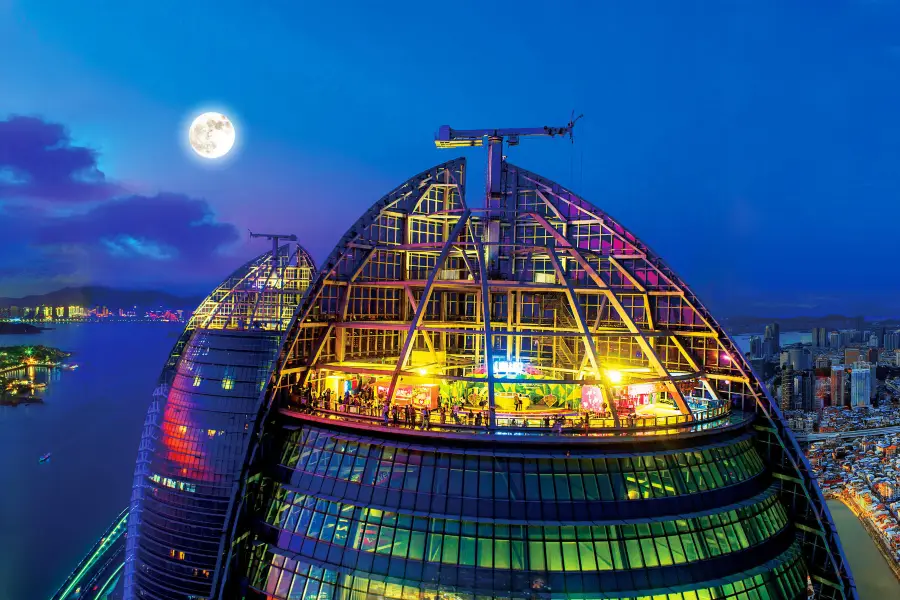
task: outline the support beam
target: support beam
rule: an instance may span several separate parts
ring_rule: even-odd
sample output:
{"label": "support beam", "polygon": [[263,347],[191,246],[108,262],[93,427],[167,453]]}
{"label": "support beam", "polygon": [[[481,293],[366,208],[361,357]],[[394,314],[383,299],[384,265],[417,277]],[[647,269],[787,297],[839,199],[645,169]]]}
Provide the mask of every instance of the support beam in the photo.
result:
{"label": "support beam", "polygon": [[610,304],[631,333],[635,335],[635,340],[648,361],[660,376],[664,377],[667,390],[683,414],[692,415],[691,409],[666,368],[658,358],[641,330],[634,322],[614,293],[605,283],[596,271],[572,244],[569,240],[558,231],[541,216],[535,213],[528,213],[533,219],[543,226],[548,233],[557,241],[559,246],[563,248],[575,259],[597,286],[607,294]]}
{"label": "support beam", "polygon": [[397,382],[400,372],[408,361],[416,331],[432,293],[434,280],[442,268],[451,249],[453,241],[458,237],[463,228],[468,225],[470,211],[466,209],[451,231],[448,238],[445,242],[441,252],[436,261],[434,268],[429,275],[424,288],[422,296],[417,307],[413,318],[407,330],[407,334],[396,365],[392,375],[387,397],[388,404],[392,401]]}
{"label": "support beam", "polygon": [[476,244],[482,296],[482,307],[485,342],[484,352],[486,368],[489,414],[488,427],[492,430],[496,428],[496,411],[494,387],[495,382],[493,370],[493,348],[490,312],[491,311],[490,292],[488,281],[488,275],[483,246],[470,223],[469,234]]}
{"label": "support beam", "polygon": [[[571,308],[582,332],[582,339],[585,349],[586,356],[590,361],[595,372],[595,377],[599,377],[600,363],[596,350],[595,344],[589,328],[586,322],[582,308],[563,269],[559,258],[556,253],[552,248],[548,248],[548,253],[552,265],[559,279],[565,283],[567,288],[566,294]],[[620,426],[618,415],[614,407],[609,402],[609,397],[607,397],[607,407],[614,420],[616,428]]]}

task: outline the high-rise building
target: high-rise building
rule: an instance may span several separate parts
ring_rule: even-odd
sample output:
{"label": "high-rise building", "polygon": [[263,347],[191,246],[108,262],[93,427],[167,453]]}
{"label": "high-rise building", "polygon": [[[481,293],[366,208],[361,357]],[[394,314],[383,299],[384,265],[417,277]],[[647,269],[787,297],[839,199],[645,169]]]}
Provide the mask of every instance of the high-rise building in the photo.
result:
{"label": "high-rise building", "polygon": [[789,366],[782,371],[780,394],[780,407],[783,412],[793,409],[794,385],[795,383],[794,372]]}
{"label": "high-rise building", "polygon": [[865,327],[865,321],[864,316],[857,316],[854,321],[855,329],[860,333],[864,331]]}
{"label": "high-rise building", "polygon": [[828,345],[832,348],[838,349],[842,347],[842,341],[841,332],[834,331],[829,333],[829,343]]}
{"label": "high-rise building", "polygon": [[855,330],[843,330],[840,332],[841,338],[841,346],[847,346],[856,341],[855,336]]}
{"label": "high-rise building", "polygon": [[828,346],[828,332],[826,328],[822,327],[812,328],[812,346],[820,348]]}
{"label": "high-rise building", "polygon": [[797,371],[806,371],[812,367],[812,359],[810,351],[808,348],[798,344],[789,346],[787,351],[789,364],[791,369]]}
{"label": "high-rise building", "polygon": [[884,347],[885,327],[882,326],[874,327],[873,334],[876,338],[876,342],[875,347],[881,348]]}
{"label": "high-rise building", "polygon": [[871,347],[866,350],[866,361],[870,363],[874,364],[878,362],[879,351],[878,348]]}
{"label": "high-rise building", "polygon": [[871,364],[864,362],[859,362],[852,365],[851,378],[851,406],[856,407],[869,406],[873,392],[874,384],[872,377]]}
{"label": "high-rise building", "polygon": [[204,300],[190,320],[167,361],[146,418],[137,461],[128,524],[125,571],[126,593],[136,598],[213,598],[214,573],[233,542],[225,525],[235,500],[234,494],[250,455],[260,450],[252,444],[270,408],[262,399],[287,327],[304,292],[314,274],[314,263],[302,247],[285,245],[254,260],[237,270]]}
{"label": "high-rise building", "polygon": [[846,395],[846,371],[843,365],[833,365],[831,371],[831,406],[840,407],[849,405],[849,399]]}
{"label": "high-rise building", "polygon": [[757,358],[763,356],[763,348],[762,339],[758,336],[754,335],[749,338],[750,354],[751,356]]}
{"label": "high-rise building", "polygon": [[780,327],[778,323],[771,323],[765,327],[764,339],[770,349],[770,355],[774,356],[781,350],[780,337]]}
{"label": "high-rise building", "polygon": [[[780,409],[752,373],[743,355],[683,281],[631,232],[596,207],[556,183],[505,161],[498,132],[488,139],[487,189],[483,201],[465,196],[465,159],[452,160],[416,175],[374,203],[340,240],[300,302],[278,344],[268,338],[202,327],[194,316],[171,359],[149,413],[135,476],[124,578],[126,599],[245,598],[287,599],[590,598],[804,598],[808,580],[823,600],[856,599],[855,587],[825,503]],[[468,133],[480,144],[484,135],[442,129],[441,140]]]}
{"label": "high-rise building", "polygon": [[861,352],[859,348],[846,348],[844,352],[844,365],[851,365],[857,362],[861,359]]}
{"label": "high-rise building", "polygon": [[900,332],[896,331],[886,332],[885,337],[884,349],[888,351],[892,351],[900,348]]}
{"label": "high-rise building", "polygon": [[867,346],[871,348],[876,348],[880,347],[878,335],[873,333],[868,336]]}

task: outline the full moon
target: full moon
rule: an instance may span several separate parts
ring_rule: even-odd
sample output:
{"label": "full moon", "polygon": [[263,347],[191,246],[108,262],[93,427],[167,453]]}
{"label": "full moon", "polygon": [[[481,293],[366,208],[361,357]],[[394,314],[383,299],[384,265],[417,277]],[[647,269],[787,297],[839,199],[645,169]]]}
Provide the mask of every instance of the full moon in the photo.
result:
{"label": "full moon", "polygon": [[191,124],[188,134],[190,145],[199,156],[209,159],[215,159],[223,157],[233,148],[236,137],[235,128],[229,119],[223,114],[212,112],[200,114]]}

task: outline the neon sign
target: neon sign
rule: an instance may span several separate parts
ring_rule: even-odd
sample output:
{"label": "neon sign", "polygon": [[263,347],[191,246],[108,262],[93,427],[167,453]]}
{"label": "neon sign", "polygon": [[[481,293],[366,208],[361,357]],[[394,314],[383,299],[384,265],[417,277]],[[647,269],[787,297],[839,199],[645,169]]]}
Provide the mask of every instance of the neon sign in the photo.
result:
{"label": "neon sign", "polygon": [[493,365],[493,370],[496,375],[507,376],[520,376],[524,374],[527,366],[521,361],[516,361],[496,360]]}

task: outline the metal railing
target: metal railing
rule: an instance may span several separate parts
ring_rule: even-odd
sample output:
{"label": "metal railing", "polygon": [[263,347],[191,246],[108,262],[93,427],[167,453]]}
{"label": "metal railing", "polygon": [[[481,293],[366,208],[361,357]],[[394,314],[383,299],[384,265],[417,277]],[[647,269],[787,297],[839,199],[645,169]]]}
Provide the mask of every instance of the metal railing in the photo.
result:
{"label": "metal railing", "polygon": [[456,411],[432,409],[424,420],[422,411],[418,409],[408,412],[402,406],[395,412],[392,407],[385,413],[383,406],[321,401],[317,404],[294,397],[293,401],[283,402],[282,411],[288,414],[306,414],[320,418],[393,428],[431,430],[464,433],[495,432],[571,435],[659,435],[691,429],[709,429],[733,423],[730,404],[689,414],[660,417],[619,417],[620,426],[610,417],[600,417],[574,411],[540,412],[534,411],[505,412],[496,414],[496,424],[492,429],[489,425],[488,411],[474,408]]}

